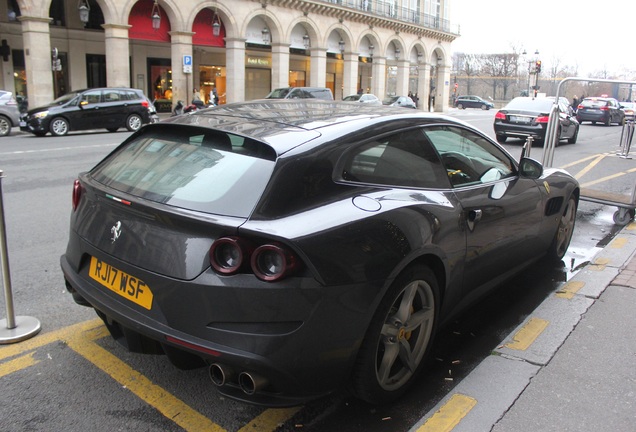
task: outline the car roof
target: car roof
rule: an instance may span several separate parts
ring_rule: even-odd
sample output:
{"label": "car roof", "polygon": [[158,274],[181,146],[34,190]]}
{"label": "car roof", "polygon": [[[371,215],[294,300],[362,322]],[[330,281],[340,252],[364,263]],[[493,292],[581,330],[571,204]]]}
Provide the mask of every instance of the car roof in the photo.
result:
{"label": "car roof", "polygon": [[146,129],[168,124],[180,124],[211,128],[252,138],[269,143],[279,155],[293,148],[323,136],[327,139],[331,136],[339,136],[361,130],[372,125],[391,120],[426,119],[464,125],[461,121],[439,114],[400,108],[386,107],[380,109],[376,106],[315,99],[294,100],[272,99],[241,102],[213,107],[188,114],[169,118],[159,123],[147,125]]}

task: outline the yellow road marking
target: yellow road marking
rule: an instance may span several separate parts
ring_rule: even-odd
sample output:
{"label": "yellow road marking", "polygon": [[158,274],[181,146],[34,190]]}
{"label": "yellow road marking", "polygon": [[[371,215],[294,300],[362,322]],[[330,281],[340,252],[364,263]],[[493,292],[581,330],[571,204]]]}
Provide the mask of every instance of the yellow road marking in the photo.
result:
{"label": "yellow road marking", "polygon": [[237,431],[239,432],[253,432],[274,431],[283,423],[288,420],[302,408],[300,407],[292,407],[294,408],[278,409],[268,409],[266,410],[256,417],[250,422]]}
{"label": "yellow road marking", "polygon": [[477,404],[477,400],[471,397],[460,394],[454,394],[441,408],[420,427],[415,432],[450,432],[472,409]]}
{"label": "yellow road marking", "polygon": [[615,248],[617,249],[622,248],[627,244],[628,240],[627,238],[623,237],[616,237],[610,242],[608,246],[611,248]]}
{"label": "yellow road marking", "polygon": [[17,344],[7,345],[0,347],[0,360],[23,354],[23,353],[60,340],[64,341],[75,335],[97,327],[103,326],[102,320],[98,318],[83,322],[50,332],[42,332],[32,338]]}
{"label": "yellow road marking", "polygon": [[572,299],[577,292],[586,284],[581,281],[569,281],[558,291],[556,292],[556,296],[560,298]]}
{"label": "yellow road marking", "polygon": [[[32,366],[40,362],[32,357],[38,348],[59,341],[65,341],[68,346],[148,404],[152,406],[168,418],[188,431],[224,432],[224,429],[186,404],[133,369],[112,354],[95,343],[98,339],[108,336],[108,332],[101,319],[97,318],[47,333],[41,333],[32,339],[16,344],[0,346],[0,360],[21,355],[29,350],[33,352],[0,364],[0,377]],[[239,430],[244,432],[253,431],[265,432],[273,431],[299,411],[301,406],[287,409],[267,409]]]}
{"label": "yellow road marking", "polygon": [[[69,347],[96,366],[124,387],[178,425],[188,431],[200,431],[221,432],[225,431],[224,429],[196,411],[164,389],[153,383],[143,375],[132,368],[115,356],[95,343],[93,339],[84,334],[81,334],[70,338],[67,342]],[[99,329],[96,333],[98,338],[102,333]]]}
{"label": "yellow road marking", "polygon": [[[576,161],[571,162],[565,165],[561,166],[562,169],[566,169],[570,167],[575,166],[592,159],[598,158],[601,154],[595,154]],[[606,153],[602,155],[607,155],[607,153]]]}
{"label": "yellow road marking", "polygon": [[574,176],[577,180],[579,179],[588,172],[605,158],[606,154],[601,154],[596,157],[596,159],[589,164],[580,171]]}
{"label": "yellow road marking", "polygon": [[0,365],[0,377],[3,377],[11,373],[21,370],[39,363],[39,361],[33,358],[34,352],[31,353],[4,363]]}
{"label": "yellow road marking", "polygon": [[514,336],[512,342],[505,344],[505,347],[516,350],[526,350],[538,337],[545,329],[548,325],[549,321],[537,318],[531,318]]}
{"label": "yellow road marking", "polygon": [[615,174],[597,179],[589,182],[584,183],[579,186],[583,187],[587,187],[600,183],[616,178],[626,175],[628,173],[622,172],[620,172]]}

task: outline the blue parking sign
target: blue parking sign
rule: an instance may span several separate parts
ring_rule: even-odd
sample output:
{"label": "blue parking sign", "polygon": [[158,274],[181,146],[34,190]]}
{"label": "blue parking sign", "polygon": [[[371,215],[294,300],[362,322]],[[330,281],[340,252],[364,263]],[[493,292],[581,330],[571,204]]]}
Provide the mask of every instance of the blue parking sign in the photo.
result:
{"label": "blue parking sign", "polygon": [[192,56],[190,55],[184,55],[183,58],[183,66],[192,66]]}

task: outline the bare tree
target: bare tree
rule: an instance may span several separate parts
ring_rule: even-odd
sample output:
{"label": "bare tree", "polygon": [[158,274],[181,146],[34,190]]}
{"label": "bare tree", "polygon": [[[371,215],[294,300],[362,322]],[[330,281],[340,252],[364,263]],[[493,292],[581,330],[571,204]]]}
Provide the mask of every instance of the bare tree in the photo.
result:
{"label": "bare tree", "polygon": [[497,99],[497,89],[500,85],[503,90],[502,99],[508,99],[508,90],[511,84],[515,83],[518,72],[518,63],[519,55],[515,53],[508,53],[506,54],[485,54],[481,56],[483,66],[482,70],[484,78],[488,80],[492,88],[492,95],[493,99]]}

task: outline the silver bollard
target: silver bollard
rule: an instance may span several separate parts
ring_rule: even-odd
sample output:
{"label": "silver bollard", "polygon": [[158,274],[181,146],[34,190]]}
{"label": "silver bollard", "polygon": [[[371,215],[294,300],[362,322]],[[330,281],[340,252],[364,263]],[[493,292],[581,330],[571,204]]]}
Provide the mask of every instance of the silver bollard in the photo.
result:
{"label": "silver bollard", "polygon": [[0,247],[1,269],[3,277],[3,284],[7,318],[0,320],[0,344],[8,344],[22,341],[36,335],[41,329],[40,322],[35,318],[24,316],[15,317],[11,285],[5,225],[2,190],[2,178],[4,178],[3,171],[0,169]]}

